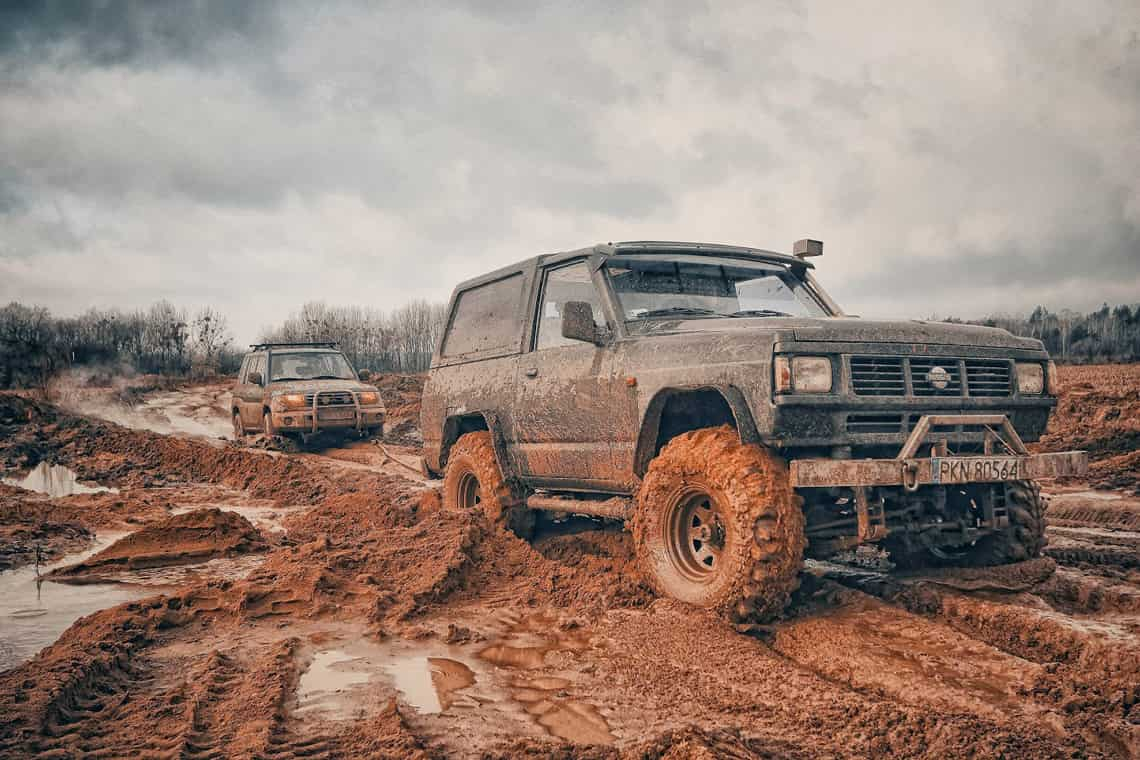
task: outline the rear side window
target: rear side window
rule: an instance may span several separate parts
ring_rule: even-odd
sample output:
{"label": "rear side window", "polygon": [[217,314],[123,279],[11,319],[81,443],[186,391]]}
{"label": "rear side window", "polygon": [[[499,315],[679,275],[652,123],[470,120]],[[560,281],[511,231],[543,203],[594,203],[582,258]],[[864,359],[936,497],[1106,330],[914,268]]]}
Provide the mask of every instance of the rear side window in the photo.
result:
{"label": "rear side window", "polygon": [[519,273],[496,281],[475,287],[462,292],[457,297],[449,327],[441,352],[444,357],[451,357],[477,353],[504,352],[518,348],[522,324],[519,318],[524,277]]}

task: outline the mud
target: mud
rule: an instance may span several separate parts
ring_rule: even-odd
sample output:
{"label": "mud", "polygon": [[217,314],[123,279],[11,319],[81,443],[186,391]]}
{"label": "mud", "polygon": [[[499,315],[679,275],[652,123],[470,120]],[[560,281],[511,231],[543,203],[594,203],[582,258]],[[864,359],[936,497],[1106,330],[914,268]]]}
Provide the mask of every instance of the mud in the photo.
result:
{"label": "mud", "polygon": [[[34,565],[0,574],[0,758],[34,756],[637,758],[739,757],[1140,757],[1140,583],[1135,496],[1074,483],[1052,485],[1048,557],[1003,569],[888,574],[874,568],[810,563],[786,616],[745,636],[719,616],[653,597],[637,572],[631,536],[617,523],[575,517],[541,520],[532,542],[523,541],[479,516],[443,511],[436,491],[407,472],[384,466],[382,452],[365,442],[294,454],[261,451],[190,434],[166,435],[80,416],[37,402],[0,396],[0,461],[14,478],[44,463],[69,468],[80,481],[119,491],[61,496],[0,485],[0,544],[14,558],[17,531],[44,530],[37,540],[58,554],[37,579]],[[51,581],[65,565],[92,585],[67,585]],[[382,379],[382,391],[412,394],[415,381]],[[395,455],[415,462],[418,449],[392,444]],[[142,406],[166,393],[164,388],[132,399]]]}

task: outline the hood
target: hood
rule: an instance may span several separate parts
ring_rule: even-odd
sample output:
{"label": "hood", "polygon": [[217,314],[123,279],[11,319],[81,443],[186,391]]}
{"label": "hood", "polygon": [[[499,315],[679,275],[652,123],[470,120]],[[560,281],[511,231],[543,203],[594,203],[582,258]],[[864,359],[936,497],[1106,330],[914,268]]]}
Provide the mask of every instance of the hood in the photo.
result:
{"label": "hood", "polygon": [[303,393],[321,391],[348,391],[352,392],[377,391],[374,386],[365,384],[355,380],[338,380],[323,379],[319,380],[280,381],[269,383],[268,390],[275,392]]}
{"label": "hood", "polygon": [[1002,329],[971,325],[913,320],[868,320],[850,317],[816,318],[791,318],[763,317],[759,318],[723,318],[676,320],[656,320],[630,324],[630,331],[636,335],[707,332],[722,333],[755,330],[781,333],[780,338],[806,342],[927,344],[1031,350],[1043,350],[1040,341],[1017,337]]}

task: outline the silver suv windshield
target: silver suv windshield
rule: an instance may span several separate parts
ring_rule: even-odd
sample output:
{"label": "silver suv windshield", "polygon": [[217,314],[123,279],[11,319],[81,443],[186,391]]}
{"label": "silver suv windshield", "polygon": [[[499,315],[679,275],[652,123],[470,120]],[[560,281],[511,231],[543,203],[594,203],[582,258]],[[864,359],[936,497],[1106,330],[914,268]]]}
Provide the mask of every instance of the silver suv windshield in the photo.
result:
{"label": "silver suv windshield", "polygon": [[355,380],[356,376],[345,357],[337,352],[305,351],[307,352],[275,352],[271,354],[270,381],[329,379]]}
{"label": "silver suv windshield", "polygon": [[702,260],[695,258],[632,258],[610,259],[605,266],[605,271],[616,295],[626,321],[657,319],[695,319],[713,317],[804,317],[827,316],[828,312],[799,277],[779,264],[758,264]]}

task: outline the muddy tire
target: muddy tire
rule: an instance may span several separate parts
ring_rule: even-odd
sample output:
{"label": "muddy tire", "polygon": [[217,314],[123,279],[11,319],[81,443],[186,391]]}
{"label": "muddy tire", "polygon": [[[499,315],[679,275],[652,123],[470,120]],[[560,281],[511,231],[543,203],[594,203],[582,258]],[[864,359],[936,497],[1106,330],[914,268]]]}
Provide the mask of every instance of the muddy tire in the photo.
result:
{"label": "muddy tire", "polygon": [[1006,508],[1009,519],[1009,527],[980,539],[963,558],[962,565],[977,567],[996,566],[1040,557],[1047,542],[1045,534],[1046,522],[1046,501],[1041,495],[1039,486],[1033,481],[1008,482],[1005,487]]}
{"label": "muddy tire", "polygon": [[263,414],[263,433],[269,438],[273,438],[277,436],[278,432],[276,428],[273,424],[270,412],[266,411]]}
{"label": "muddy tire", "polygon": [[245,432],[244,425],[239,412],[234,412],[232,416],[232,424],[234,440],[242,440],[245,436]]}
{"label": "muddy tire", "polygon": [[459,510],[479,509],[489,520],[512,531],[522,538],[529,538],[534,529],[535,513],[526,507],[520,492],[504,479],[496,458],[491,436],[488,431],[478,431],[462,435],[451,448],[445,470],[443,489],[443,503],[445,508]]}
{"label": "muddy tire", "polygon": [[1009,525],[1004,529],[982,537],[972,545],[955,549],[943,548],[937,553],[912,541],[888,538],[884,546],[889,552],[892,561],[899,570],[918,570],[937,567],[991,567],[1020,562],[1040,557],[1046,544],[1046,500],[1041,496],[1039,487],[1034,481],[1016,481],[1005,484],[1005,496]]}
{"label": "muddy tire", "polygon": [[806,543],[801,499],[793,493],[785,463],[759,446],[742,444],[735,430],[726,426],[688,432],[671,440],[651,463],[637,495],[632,525],[636,555],[644,578],[657,593],[700,607],[718,610],[737,623],[762,622],[781,614],[797,585]]}

